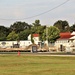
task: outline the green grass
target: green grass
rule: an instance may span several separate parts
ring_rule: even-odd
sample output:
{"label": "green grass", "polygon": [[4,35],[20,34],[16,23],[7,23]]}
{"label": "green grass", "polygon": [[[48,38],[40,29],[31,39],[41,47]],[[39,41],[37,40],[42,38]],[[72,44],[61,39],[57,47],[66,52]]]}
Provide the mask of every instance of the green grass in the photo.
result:
{"label": "green grass", "polygon": [[15,55],[10,54],[12,55],[0,55],[0,75],[75,75],[75,57],[62,57],[48,56],[29,56],[22,54],[24,55],[18,56],[14,54]]}

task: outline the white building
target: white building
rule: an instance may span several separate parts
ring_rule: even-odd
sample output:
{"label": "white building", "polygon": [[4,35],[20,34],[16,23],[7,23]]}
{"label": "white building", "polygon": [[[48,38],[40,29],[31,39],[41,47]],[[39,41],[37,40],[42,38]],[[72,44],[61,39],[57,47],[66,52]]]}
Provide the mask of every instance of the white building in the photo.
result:
{"label": "white building", "polygon": [[[39,39],[39,34],[33,34],[33,39],[35,44],[38,44],[40,42]],[[31,41],[31,33],[28,37],[28,40]]]}
{"label": "white building", "polygon": [[[0,41],[0,48],[9,48],[13,47],[14,44],[19,44],[20,49],[21,48],[24,48],[32,44],[31,39],[31,33],[28,37],[28,40],[22,40],[18,42],[19,41]],[[33,34],[33,38],[36,45],[37,44],[39,43],[39,34]]]}
{"label": "white building", "polygon": [[63,32],[65,33],[60,33],[60,38],[56,40],[58,41],[55,42],[55,45],[58,49],[59,51],[62,46],[63,48],[67,46],[69,43],[69,41],[72,36],[70,32]]}

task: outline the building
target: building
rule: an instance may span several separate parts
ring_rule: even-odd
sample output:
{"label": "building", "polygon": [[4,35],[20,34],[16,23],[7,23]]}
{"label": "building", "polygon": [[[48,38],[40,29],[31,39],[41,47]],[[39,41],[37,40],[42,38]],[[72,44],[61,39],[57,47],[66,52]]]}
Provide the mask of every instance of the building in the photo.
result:
{"label": "building", "polygon": [[[33,34],[33,39],[35,44],[38,44],[40,42],[39,39],[39,34]],[[28,37],[28,40],[31,41],[31,33]]]}
{"label": "building", "polygon": [[[65,48],[69,43],[69,41],[72,36],[70,32],[63,32],[65,33],[60,33],[60,38],[56,40],[58,41],[55,42],[55,46],[59,49],[58,50],[62,50],[60,51],[64,50],[64,46]],[[61,48],[62,48],[63,49],[61,49]]]}
{"label": "building", "polygon": [[[24,48],[32,44],[31,39],[31,33],[28,37],[28,40],[22,40],[18,42],[19,41],[0,41],[0,48],[13,48],[13,46],[17,46],[18,43],[20,48]],[[33,34],[33,39],[36,45],[37,44],[39,43],[39,34]]]}
{"label": "building", "polygon": [[70,40],[71,46],[75,47],[75,31],[74,31],[71,33],[72,37],[68,40]]}

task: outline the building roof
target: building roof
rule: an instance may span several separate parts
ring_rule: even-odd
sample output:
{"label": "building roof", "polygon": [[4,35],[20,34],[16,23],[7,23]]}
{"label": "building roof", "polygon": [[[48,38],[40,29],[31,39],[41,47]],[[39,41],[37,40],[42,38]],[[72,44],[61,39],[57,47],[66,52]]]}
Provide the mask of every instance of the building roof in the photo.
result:
{"label": "building roof", "polygon": [[33,34],[33,37],[39,37],[39,34]]}
{"label": "building roof", "polygon": [[72,37],[71,33],[69,32],[63,32],[65,33],[60,33],[60,38],[58,39],[68,39]]}

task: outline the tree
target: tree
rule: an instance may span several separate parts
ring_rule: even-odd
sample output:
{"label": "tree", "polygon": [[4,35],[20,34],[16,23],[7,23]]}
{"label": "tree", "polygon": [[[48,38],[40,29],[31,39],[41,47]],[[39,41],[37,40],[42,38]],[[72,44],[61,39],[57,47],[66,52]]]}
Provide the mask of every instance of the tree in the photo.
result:
{"label": "tree", "polygon": [[52,43],[53,42],[55,42],[55,41],[59,36],[60,31],[59,30],[57,27],[51,26],[49,27],[48,27],[44,30],[43,37],[42,35],[43,40],[49,40],[47,41]]}
{"label": "tree", "polygon": [[8,28],[4,26],[0,26],[0,41],[6,40],[6,38],[9,33],[9,28]]}
{"label": "tree", "polygon": [[9,33],[8,37],[7,35],[7,40],[14,41],[18,40],[19,38],[18,34],[15,33],[15,31],[11,31],[13,32]]}
{"label": "tree", "polygon": [[42,34],[43,36],[44,31],[46,28],[46,26],[39,26],[37,30],[37,33],[41,36],[38,38],[42,41],[43,41],[42,38]]}
{"label": "tree", "polygon": [[35,20],[35,23],[32,23],[33,25],[31,29],[32,31],[32,33],[39,33],[39,27],[41,26],[40,21],[41,20]]}
{"label": "tree", "polygon": [[20,32],[19,35],[19,40],[27,40],[29,35],[30,33],[31,35],[31,30],[27,29],[25,30]]}
{"label": "tree", "polygon": [[8,28],[4,26],[0,26],[0,32],[2,32],[7,35],[8,35],[9,31],[9,28]]}
{"label": "tree", "polygon": [[33,34],[31,34],[31,42],[34,44]]}
{"label": "tree", "polygon": [[71,32],[75,31],[75,24],[73,24],[70,28],[70,32]]}
{"label": "tree", "polygon": [[38,33],[39,34],[43,32],[43,30],[47,27],[45,26],[33,26],[31,29],[32,33]]}
{"label": "tree", "polygon": [[53,26],[57,27],[60,31],[61,32],[69,32],[70,30],[69,25],[67,21],[57,20],[59,21],[55,22]]}
{"label": "tree", "polygon": [[32,34],[34,34],[35,33],[40,35],[39,39],[42,41],[43,41],[42,38],[43,32],[44,34],[44,29],[46,29],[46,26],[33,26],[31,29]]}
{"label": "tree", "polygon": [[2,41],[6,40],[6,33],[5,35],[2,31],[0,34],[0,41]]}
{"label": "tree", "polygon": [[15,22],[14,24],[10,26],[10,30],[13,31],[17,32],[15,33],[20,33],[20,32],[25,30],[26,29],[30,29],[31,27],[32,26],[24,22]]}
{"label": "tree", "polygon": [[41,26],[40,21],[41,20],[35,20],[35,23],[32,24],[35,26]]}

